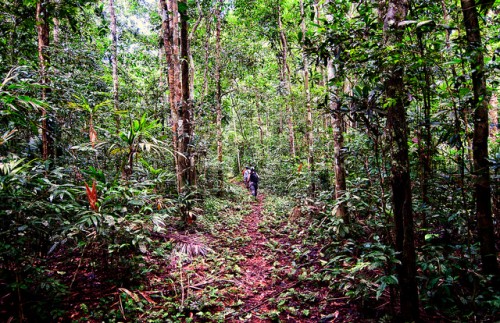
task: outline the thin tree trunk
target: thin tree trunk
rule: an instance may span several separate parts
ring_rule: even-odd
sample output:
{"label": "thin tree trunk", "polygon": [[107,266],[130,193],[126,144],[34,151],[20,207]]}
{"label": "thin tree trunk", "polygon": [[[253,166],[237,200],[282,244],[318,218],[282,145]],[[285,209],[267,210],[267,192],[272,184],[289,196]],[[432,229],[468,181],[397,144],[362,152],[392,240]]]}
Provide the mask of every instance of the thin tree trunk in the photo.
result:
{"label": "thin tree trunk", "polygon": [[[201,22],[203,17],[203,13],[202,8],[199,2],[197,2],[197,6],[199,11],[198,17],[191,29],[187,38],[187,42],[186,46],[187,50],[187,57],[189,64],[188,72],[189,93],[188,104],[190,120],[189,121],[190,125],[189,132],[190,143],[188,148],[189,152],[189,173],[188,178],[190,184],[195,190],[197,185],[196,152],[192,144],[192,141],[194,137],[194,130],[196,114],[195,115],[194,98],[194,76],[195,68],[194,61],[191,49],[191,44],[194,37],[196,31]],[[184,19],[188,19],[185,16]]]}
{"label": "thin tree trunk", "polygon": [[[200,2],[197,2],[197,6],[198,8],[199,14],[197,19],[193,25],[189,33],[188,40],[187,52],[189,65],[189,99],[193,104],[194,100],[194,78],[195,66],[190,44],[191,44],[194,38],[196,32],[204,16]],[[192,115],[192,121],[194,124],[194,119],[195,115]]]}
{"label": "thin tree trunk", "polygon": [[310,193],[314,196],[315,188],[314,173],[315,169],[314,152],[313,122],[312,115],[311,98],[309,84],[309,66],[308,59],[306,53],[306,49],[305,45],[306,35],[307,30],[306,27],[306,20],[304,6],[304,1],[302,0],[300,2],[301,22],[302,40],[302,58],[303,62],[304,74],[304,88],[306,104],[307,116],[306,118],[307,122],[307,136],[308,158],[308,166],[310,171],[311,179]]}
{"label": "thin tree trunk", "polygon": [[[500,237],[500,183],[493,181],[492,184],[493,197],[492,201],[493,213],[492,212],[496,225],[494,229],[497,242]],[[495,141],[498,137],[498,127],[499,123],[498,114],[498,98],[496,94],[493,94],[490,100],[490,106],[489,115],[491,128],[490,135],[490,139]],[[499,170],[497,167],[495,170],[495,177],[498,178]],[[496,219],[494,218],[496,214]]]}
{"label": "thin tree trunk", "polygon": [[[160,113],[161,117],[162,132],[165,136],[166,123],[168,122],[167,112],[165,108],[164,110],[167,100],[166,95],[165,78],[164,74],[165,70],[164,62],[165,58],[165,50],[162,45],[159,50],[158,56],[160,69],[158,83],[159,81],[159,98],[161,109]],[[164,32],[163,25],[159,35],[159,36],[163,43]],[[163,20],[167,19],[164,16],[164,11],[160,7],[159,13]]]}
{"label": "thin tree trunk", "polygon": [[[286,95],[288,98],[291,94],[291,89],[290,70],[288,64],[288,45],[286,35],[282,25],[281,16],[281,7],[278,3],[278,25],[280,40],[282,47],[281,75],[282,81],[286,90]],[[294,130],[293,111],[292,106],[288,99],[286,99],[286,112],[288,115],[287,122],[289,133],[289,145],[290,155],[294,158],[296,154],[295,135]],[[282,122],[282,118],[280,118],[280,132],[282,128],[281,124]]]}
{"label": "thin tree trunk", "polygon": [[473,154],[473,160],[475,183],[476,214],[481,257],[484,273],[498,276],[499,271],[497,259],[497,251],[495,247],[495,240],[492,213],[490,178],[488,156],[488,134],[489,130],[488,119],[488,100],[486,88],[486,81],[484,71],[484,62],[477,8],[474,0],[461,0],[462,12],[463,12],[471,67],[471,75],[474,95],[472,106],[474,113]]}
{"label": "thin tree trunk", "polygon": [[[194,134],[192,121],[193,117],[193,104],[190,93],[191,86],[190,82],[189,45],[188,22],[187,12],[185,10],[180,13],[181,29],[180,41],[181,49],[182,104],[180,113],[183,129],[181,130],[182,136],[180,139],[180,148],[181,156],[180,160],[182,172],[183,182],[189,185],[194,185],[196,181],[196,169],[194,163],[194,158],[192,146],[192,139]],[[180,0],[184,7],[187,8],[187,4],[186,0]]]}
{"label": "thin tree trunk", "polygon": [[[49,91],[48,87],[49,81],[47,73],[47,68],[49,61],[48,53],[47,52],[49,44],[49,28],[47,7],[50,1],[46,0],[38,0],[36,8],[36,26],[38,38],[38,54],[40,73],[40,77],[42,88],[41,92],[42,100],[46,100]],[[45,160],[53,156],[52,134],[49,128],[50,122],[48,119],[51,117],[47,114],[46,108],[42,108],[41,122],[42,148],[42,158]]]}
{"label": "thin tree trunk", "polygon": [[208,96],[208,78],[209,66],[210,47],[211,31],[212,23],[211,25],[211,20],[207,16],[206,23],[207,25],[206,30],[205,51],[204,64],[205,66],[203,80],[204,80],[203,85],[202,100],[204,99],[207,94]]}
{"label": "thin tree trunk", "polygon": [[260,144],[263,145],[263,128],[262,121],[259,110],[260,106],[260,99],[258,91],[256,89],[256,107],[257,119],[259,130],[259,132]]}
{"label": "thin tree trunk", "polygon": [[114,5],[114,0],[109,0],[109,6],[111,21],[111,26],[110,24],[112,42],[111,45],[111,58],[112,68],[113,90],[113,104],[115,116],[116,130],[117,134],[120,130],[120,117],[118,113],[119,109],[119,84],[118,75],[117,52],[117,24]]}
{"label": "thin tree trunk", "polygon": [[[403,68],[395,64],[387,71],[388,77],[385,83],[386,99],[388,103],[387,125],[391,140],[392,148],[392,183],[396,244],[396,250],[399,254],[400,264],[398,265],[401,317],[403,321],[416,322],[419,318],[418,293],[416,281],[416,259],[414,241],[414,228],[412,206],[412,197],[408,148],[408,131],[405,110],[406,97],[403,80]],[[406,18],[408,7],[407,0],[390,0],[384,21],[384,27],[385,41],[387,46],[399,43],[402,39],[404,30],[397,25]]]}
{"label": "thin tree trunk", "polygon": [[[428,195],[429,185],[429,178],[431,171],[431,162],[432,142],[430,122],[431,98],[431,84],[430,75],[425,56],[425,49],[422,32],[417,30],[418,43],[420,51],[420,55],[423,60],[424,78],[424,84],[422,88],[424,115],[423,136],[421,135],[424,145],[419,152],[420,161],[422,169],[421,183],[422,187],[422,200],[425,205],[429,205],[429,199]],[[423,213],[423,228],[427,226],[427,221],[425,213]],[[419,147],[421,147],[421,143],[419,141]]]}
{"label": "thin tree trunk", "polygon": [[217,159],[219,164],[218,167],[219,194],[222,194],[223,184],[223,176],[222,163],[223,159],[222,146],[222,113],[221,90],[221,34],[222,14],[222,10],[223,0],[220,0],[217,5],[216,14],[217,23],[216,21],[216,33],[215,74],[216,91],[215,95],[216,105],[216,118],[217,138],[216,136],[217,144]]}
{"label": "thin tree trunk", "polygon": [[[334,146],[334,161],[335,183],[335,196],[336,200],[342,200],[346,191],[346,175],[343,151],[344,147],[344,138],[343,134],[345,130],[344,123],[339,103],[334,89],[333,88],[329,90],[330,96],[329,105],[332,116],[332,122]],[[346,207],[345,202],[337,202],[338,207],[336,212],[336,216],[343,219],[345,223],[349,223],[349,219]],[[332,80],[335,79],[335,73],[333,63],[330,57],[327,62],[327,66],[328,80]]]}

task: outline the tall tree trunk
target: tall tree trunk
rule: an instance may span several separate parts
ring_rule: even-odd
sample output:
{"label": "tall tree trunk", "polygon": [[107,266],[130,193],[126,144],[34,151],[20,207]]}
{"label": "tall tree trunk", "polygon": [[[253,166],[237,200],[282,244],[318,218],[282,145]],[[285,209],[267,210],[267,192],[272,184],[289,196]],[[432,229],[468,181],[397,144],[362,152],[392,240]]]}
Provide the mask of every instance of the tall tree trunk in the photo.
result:
{"label": "tall tree trunk", "polygon": [[203,85],[203,90],[201,96],[200,105],[202,105],[205,98],[208,94],[208,75],[210,66],[209,62],[210,52],[210,42],[212,30],[212,16],[210,15],[205,19],[206,23],[206,31],[205,33],[206,35],[204,47],[205,53],[204,58],[204,62]]}
{"label": "tall tree trunk", "polygon": [[[408,129],[405,110],[406,95],[403,80],[403,68],[394,62],[387,72],[388,76],[385,83],[386,99],[388,103],[387,125],[392,145],[392,165],[391,169],[392,181],[393,204],[395,224],[396,250],[399,254],[398,277],[399,278],[401,318],[406,322],[418,321],[419,316],[418,295],[416,280],[416,259],[414,241],[414,228],[412,208],[412,198],[408,149]],[[404,30],[398,24],[406,18],[408,6],[407,0],[390,0],[384,20],[384,29],[385,41],[387,46],[395,45],[402,41]]]}
{"label": "tall tree trunk", "polygon": [[168,0],[168,4],[165,0],[160,0],[160,4],[164,11],[164,15],[163,26],[164,34],[163,38],[168,68],[169,100],[171,113],[174,159],[176,171],[176,177],[177,191],[182,194],[185,184],[182,166],[180,146],[179,140],[181,140],[183,128],[181,111],[183,102],[180,56],[179,47],[180,43],[179,34],[178,7],[177,0]]}
{"label": "tall tree trunk", "polygon": [[[491,190],[492,189],[493,193],[492,206],[493,216],[496,223],[496,228],[495,226],[494,231],[497,241],[500,237],[500,183],[493,181]],[[493,94],[490,100],[490,110],[489,114],[491,127],[490,136],[491,140],[496,140],[498,137],[498,127],[499,123],[498,114],[498,98],[496,94]],[[495,170],[495,176],[497,179],[500,171],[497,167]],[[496,219],[494,218],[496,214]]]}
{"label": "tall tree trunk", "polygon": [[182,136],[180,139],[180,150],[182,154],[180,160],[183,179],[184,183],[191,185],[189,186],[195,185],[196,179],[196,171],[192,143],[192,139],[194,134],[193,123],[193,103],[190,92],[191,88],[190,75],[190,55],[188,27],[187,4],[186,0],[180,0],[184,8],[180,13],[181,31],[180,39],[181,53],[182,99],[182,103],[180,115],[182,119],[183,130],[181,130]]}
{"label": "tall tree trunk", "polygon": [[120,130],[120,117],[118,112],[119,110],[119,83],[118,76],[117,53],[117,24],[114,5],[114,0],[109,0],[109,6],[111,21],[111,26],[110,24],[112,42],[111,45],[111,60],[112,68],[113,90],[113,104],[115,116],[116,130],[117,134]]}
{"label": "tall tree trunk", "polygon": [[[278,26],[280,38],[280,42],[282,47],[281,64],[280,63],[281,70],[280,72],[282,81],[286,90],[286,112],[288,116],[287,121],[289,132],[288,136],[289,140],[289,145],[290,155],[295,158],[296,154],[295,135],[294,130],[293,111],[292,106],[288,99],[291,94],[291,89],[290,70],[288,64],[288,45],[286,35],[282,25],[281,14],[281,7],[278,3]],[[280,125],[280,129],[282,128]],[[281,117],[280,122],[281,124]]]}
{"label": "tall tree trunk", "polygon": [[[422,172],[421,174],[422,196],[422,200],[425,205],[429,205],[429,198],[428,194],[429,186],[429,178],[431,174],[432,144],[430,115],[431,109],[431,82],[429,69],[426,62],[425,51],[425,47],[423,37],[421,30],[417,30],[417,35],[420,52],[420,56],[423,61],[424,77],[424,84],[422,87],[424,118],[423,131],[419,129],[420,136],[423,140],[423,147],[419,140],[419,155]],[[423,227],[427,228],[427,219],[425,213],[423,213]]]}
{"label": "tall tree trunk", "polygon": [[223,0],[220,0],[217,5],[216,14],[216,38],[215,61],[215,76],[216,90],[215,94],[216,106],[216,120],[217,134],[216,138],[217,142],[217,160],[219,164],[218,167],[219,194],[222,194],[223,184],[223,167],[222,163],[223,159],[222,146],[222,114],[221,81],[221,34],[222,14],[222,10]]}
{"label": "tall tree trunk", "polygon": [[204,17],[202,8],[200,2],[197,3],[199,14],[197,19],[190,31],[187,40],[187,53],[189,65],[189,81],[189,105],[188,107],[190,111],[190,127],[189,131],[190,145],[188,148],[190,153],[189,154],[189,175],[188,177],[190,185],[196,190],[197,184],[197,172],[196,163],[197,153],[194,146],[192,144],[194,137],[194,126],[196,123],[196,118],[194,102],[194,86],[195,66],[190,44],[191,44],[193,39],[194,39],[195,33],[203,18]]}
{"label": "tall tree trunk", "polygon": [[304,90],[305,94],[307,117],[306,115],[307,125],[307,136],[308,158],[308,166],[310,171],[311,179],[310,193],[313,195],[315,191],[315,186],[314,173],[315,169],[314,152],[313,122],[312,115],[311,98],[309,84],[309,67],[308,58],[306,52],[306,47],[305,43],[307,30],[306,27],[306,20],[304,6],[304,1],[300,0],[301,23],[302,39],[302,55],[304,72]]}
{"label": "tall tree trunk", "polygon": [[257,122],[259,130],[259,141],[262,146],[263,144],[263,139],[264,135],[263,130],[263,126],[260,111],[260,102],[261,102],[259,93],[257,89],[255,89],[256,95],[256,104]]}
{"label": "tall tree trunk", "polygon": [[[335,89],[331,88],[329,92],[329,105],[332,117],[333,138],[334,144],[334,161],[335,183],[335,196],[336,200],[341,200],[346,192],[346,175],[343,151],[344,147],[344,136],[343,136],[345,129],[343,118]],[[336,212],[336,216],[343,219],[345,223],[349,223],[349,219],[345,203],[343,202],[337,202],[338,207]],[[335,73],[332,59],[330,57],[327,62],[327,72],[329,81],[334,80],[336,76]]]}
{"label": "tall tree trunk", "polygon": [[[48,80],[47,70],[49,62],[49,58],[47,52],[49,44],[49,19],[47,9],[50,0],[38,0],[36,8],[36,26],[38,38],[38,54],[40,73],[40,82],[42,86],[41,95],[43,100],[47,99],[49,79]],[[42,158],[45,160],[53,156],[53,145],[52,134],[50,130],[50,117],[47,113],[46,109],[42,108],[41,124],[42,146]]]}
{"label": "tall tree trunk", "polygon": [[476,214],[481,257],[484,273],[498,276],[499,271],[497,259],[497,251],[495,247],[495,240],[492,213],[490,178],[488,156],[488,134],[489,130],[488,119],[488,97],[486,89],[486,82],[484,68],[483,48],[481,40],[480,29],[477,8],[474,0],[461,0],[462,11],[463,13],[471,65],[471,75],[473,86],[474,97],[472,102],[472,106],[474,113],[473,154],[473,160],[475,183]]}
{"label": "tall tree trunk", "polygon": [[[191,29],[189,33],[188,40],[188,44],[187,48],[189,67],[189,99],[191,102],[191,104],[194,104],[194,78],[195,66],[190,44],[191,44],[195,36],[196,31],[201,23],[204,16],[203,14],[203,10],[201,6],[200,2],[197,2],[197,6],[199,13],[198,17]],[[192,117],[192,122],[194,123],[195,114]]]}

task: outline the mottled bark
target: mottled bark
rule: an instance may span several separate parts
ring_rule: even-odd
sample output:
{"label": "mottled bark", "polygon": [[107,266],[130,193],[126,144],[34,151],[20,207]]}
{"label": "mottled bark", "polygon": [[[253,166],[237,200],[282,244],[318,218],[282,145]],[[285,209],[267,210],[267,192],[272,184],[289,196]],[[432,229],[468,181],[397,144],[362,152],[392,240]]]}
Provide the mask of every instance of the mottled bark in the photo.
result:
{"label": "mottled bark", "polygon": [[488,116],[488,98],[484,68],[483,46],[481,40],[480,29],[477,8],[474,0],[461,0],[462,11],[463,13],[468,46],[468,51],[470,56],[471,74],[474,95],[472,103],[472,108],[474,112],[474,128],[472,148],[473,148],[473,169],[475,192],[477,226],[481,257],[484,273],[498,276],[499,271],[497,259],[497,251],[495,247],[495,240],[492,213],[490,178],[488,156],[488,135],[489,131]]}
{"label": "mottled bark", "polygon": [[[40,80],[42,87],[41,94],[42,100],[46,100],[49,89],[48,87],[49,83],[47,72],[49,61],[49,57],[47,52],[49,44],[49,18],[47,8],[49,1],[47,0],[38,0],[36,8],[36,25],[38,40],[38,52]],[[41,124],[42,150],[42,158],[45,160],[53,156],[53,144],[52,135],[49,127],[50,125],[49,119],[50,117],[47,113],[46,109],[42,107]]]}
{"label": "mottled bark", "polygon": [[[392,147],[392,163],[391,167],[392,179],[393,207],[395,226],[396,250],[399,254],[400,263],[397,268],[400,291],[400,310],[401,319],[406,322],[418,321],[419,317],[418,293],[416,281],[416,259],[414,241],[414,227],[412,207],[412,197],[408,148],[408,128],[405,111],[406,96],[403,77],[404,73],[402,66],[395,63],[387,69],[387,78],[385,82],[385,98],[388,106],[387,123],[387,129],[389,133]],[[384,32],[386,45],[390,46],[396,44],[402,40],[404,31],[398,24],[405,19],[408,9],[408,0],[391,0],[388,5],[387,11],[384,18]]]}
{"label": "mottled bark", "polygon": [[[180,160],[180,167],[182,171],[183,182],[191,186],[196,185],[196,171],[194,159],[194,152],[192,144],[192,139],[194,134],[193,121],[193,102],[191,99],[190,64],[189,45],[188,20],[187,11],[180,12],[181,31],[180,40],[181,50],[182,104],[180,114],[182,121],[183,129],[181,129],[182,137],[180,138],[179,149],[182,154]],[[183,3],[185,8],[187,8],[187,4],[186,0],[179,0]]]}
{"label": "mottled bark", "polygon": [[[346,189],[346,174],[343,150],[344,148],[344,140],[345,124],[341,112],[340,105],[338,101],[338,97],[333,88],[329,92],[329,106],[332,118],[333,137],[334,145],[334,161],[335,183],[335,199],[339,200],[343,199]],[[337,202],[338,207],[336,212],[336,216],[343,219],[346,224],[350,221],[347,213],[345,202]],[[328,80],[333,80],[335,77],[334,66],[331,58],[329,58],[327,62],[327,68]]]}
{"label": "mottled bark", "polygon": [[171,116],[174,158],[176,173],[176,178],[177,190],[179,193],[183,192],[185,181],[184,183],[183,172],[180,162],[179,139],[180,139],[179,132],[183,129],[182,124],[182,120],[179,115],[179,110],[182,106],[182,90],[181,69],[179,55],[179,29],[177,0],[169,0],[168,3],[164,0],[160,0],[160,5],[163,10],[163,18],[162,27],[164,32],[163,37],[165,51],[168,68],[169,99]]}
{"label": "mottled bark", "polygon": [[[285,32],[282,24],[281,13],[281,8],[278,3],[278,26],[280,38],[281,47],[282,47],[280,66],[280,77],[286,91],[286,95],[289,96],[291,93],[291,89],[290,70],[288,64],[288,44]],[[290,155],[295,158],[296,152],[295,137],[292,105],[286,99],[285,108],[287,115],[287,123],[289,132],[288,134]],[[280,117],[280,123],[283,121]],[[280,124],[280,130],[282,127]]]}

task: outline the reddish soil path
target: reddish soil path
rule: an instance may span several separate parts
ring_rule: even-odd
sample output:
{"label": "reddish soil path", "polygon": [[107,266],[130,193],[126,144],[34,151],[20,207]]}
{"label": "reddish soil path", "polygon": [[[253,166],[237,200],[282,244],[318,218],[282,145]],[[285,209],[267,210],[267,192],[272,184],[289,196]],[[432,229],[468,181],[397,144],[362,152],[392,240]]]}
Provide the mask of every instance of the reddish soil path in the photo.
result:
{"label": "reddish soil path", "polygon": [[[289,287],[296,284],[291,284],[287,278],[276,274],[277,270],[289,268],[292,261],[291,253],[283,253],[270,247],[272,241],[270,237],[266,237],[259,229],[263,221],[263,205],[266,198],[266,194],[260,194],[252,204],[252,212],[244,217],[238,230],[233,234],[245,236],[251,239],[247,244],[238,248],[238,253],[245,257],[239,264],[242,275],[239,279],[240,283],[239,288],[242,295],[246,295],[241,298],[244,303],[233,317],[235,322],[270,322],[276,320],[279,312],[276,309],[275,299]],[[282,244],[290,244],[288,240],[279,239]],[[234,320],[227,320],[231,322]]]}
{"label": "reddish soil path", "polygon": [[240,252],[246,259],[240,263],[243,275],[241,278],[243,293],[249,296],[244,300],[245,304],[239,314],[253,314],[251,319],[247,322],[262,322],[258,317],[269,310],[266,305],[267,298],[273,291],[273,282],[270,276],[272,265],[266,258],[267,251],[265,245],[268,240],[258,229],[262,216],[263,201],[266,198],[261,193],[253,204],[252,212],[243,219],[241,227],[247,231],[246,235],[252,239],[248,245],[240,248]]}
{"label": "reddish soil path", "polygon": [[[245,258],[238,263],[241,269],[238,287],[240,294],[239,298],[243,303],[234,314],[226,318],[226,322],[245,322],[249,323],[266,322],[299,322],[303,323],[316,322],[344,322],[361,321],[350,315],[352,310],[344,301],[345,297],[331,290],[328,285],[316,282],[312,283],[298,277],[303,267],[320,269],[317,258],[318,246],[311,247],[310,254],[313,258],[307,263],[300,265],[294,255],[293,247],[301,244],[300,240],[295,241],[289,235],[283,234],[276,235],[276,232],[265,227],[272,219],[265,213],[264,206],[266,195],[262,193],[252,204],[252,212],[243,218],[238,229],[232,233],[236,236],[248,237],[248,243],[237,248],[237,252]],[[306,298],[314,294],[313,300]],[[307,278],[312,274],[310,270]],[[332,297],[334,301],[327,300]]]}

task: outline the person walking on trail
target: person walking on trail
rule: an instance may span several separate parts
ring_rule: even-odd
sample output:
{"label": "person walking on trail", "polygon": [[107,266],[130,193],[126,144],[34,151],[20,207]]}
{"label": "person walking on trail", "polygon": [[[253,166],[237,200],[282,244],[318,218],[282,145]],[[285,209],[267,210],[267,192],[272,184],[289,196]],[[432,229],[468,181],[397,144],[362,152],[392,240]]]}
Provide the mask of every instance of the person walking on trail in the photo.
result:
{"label": "person walking on trail", "polygon": [[250,190],[252,195],[255,197],[257,196],[257,192],[258,188],[259,177],[257,173],[254,168],[253,166],[250,170],[249,183]]}
{"label": "person walking on trail", "polygon": [[244,171],[243,174],[244,183],[246,188],[249,189],[249,182],[250,174],[251,172],[250,167],[246,166]]}

